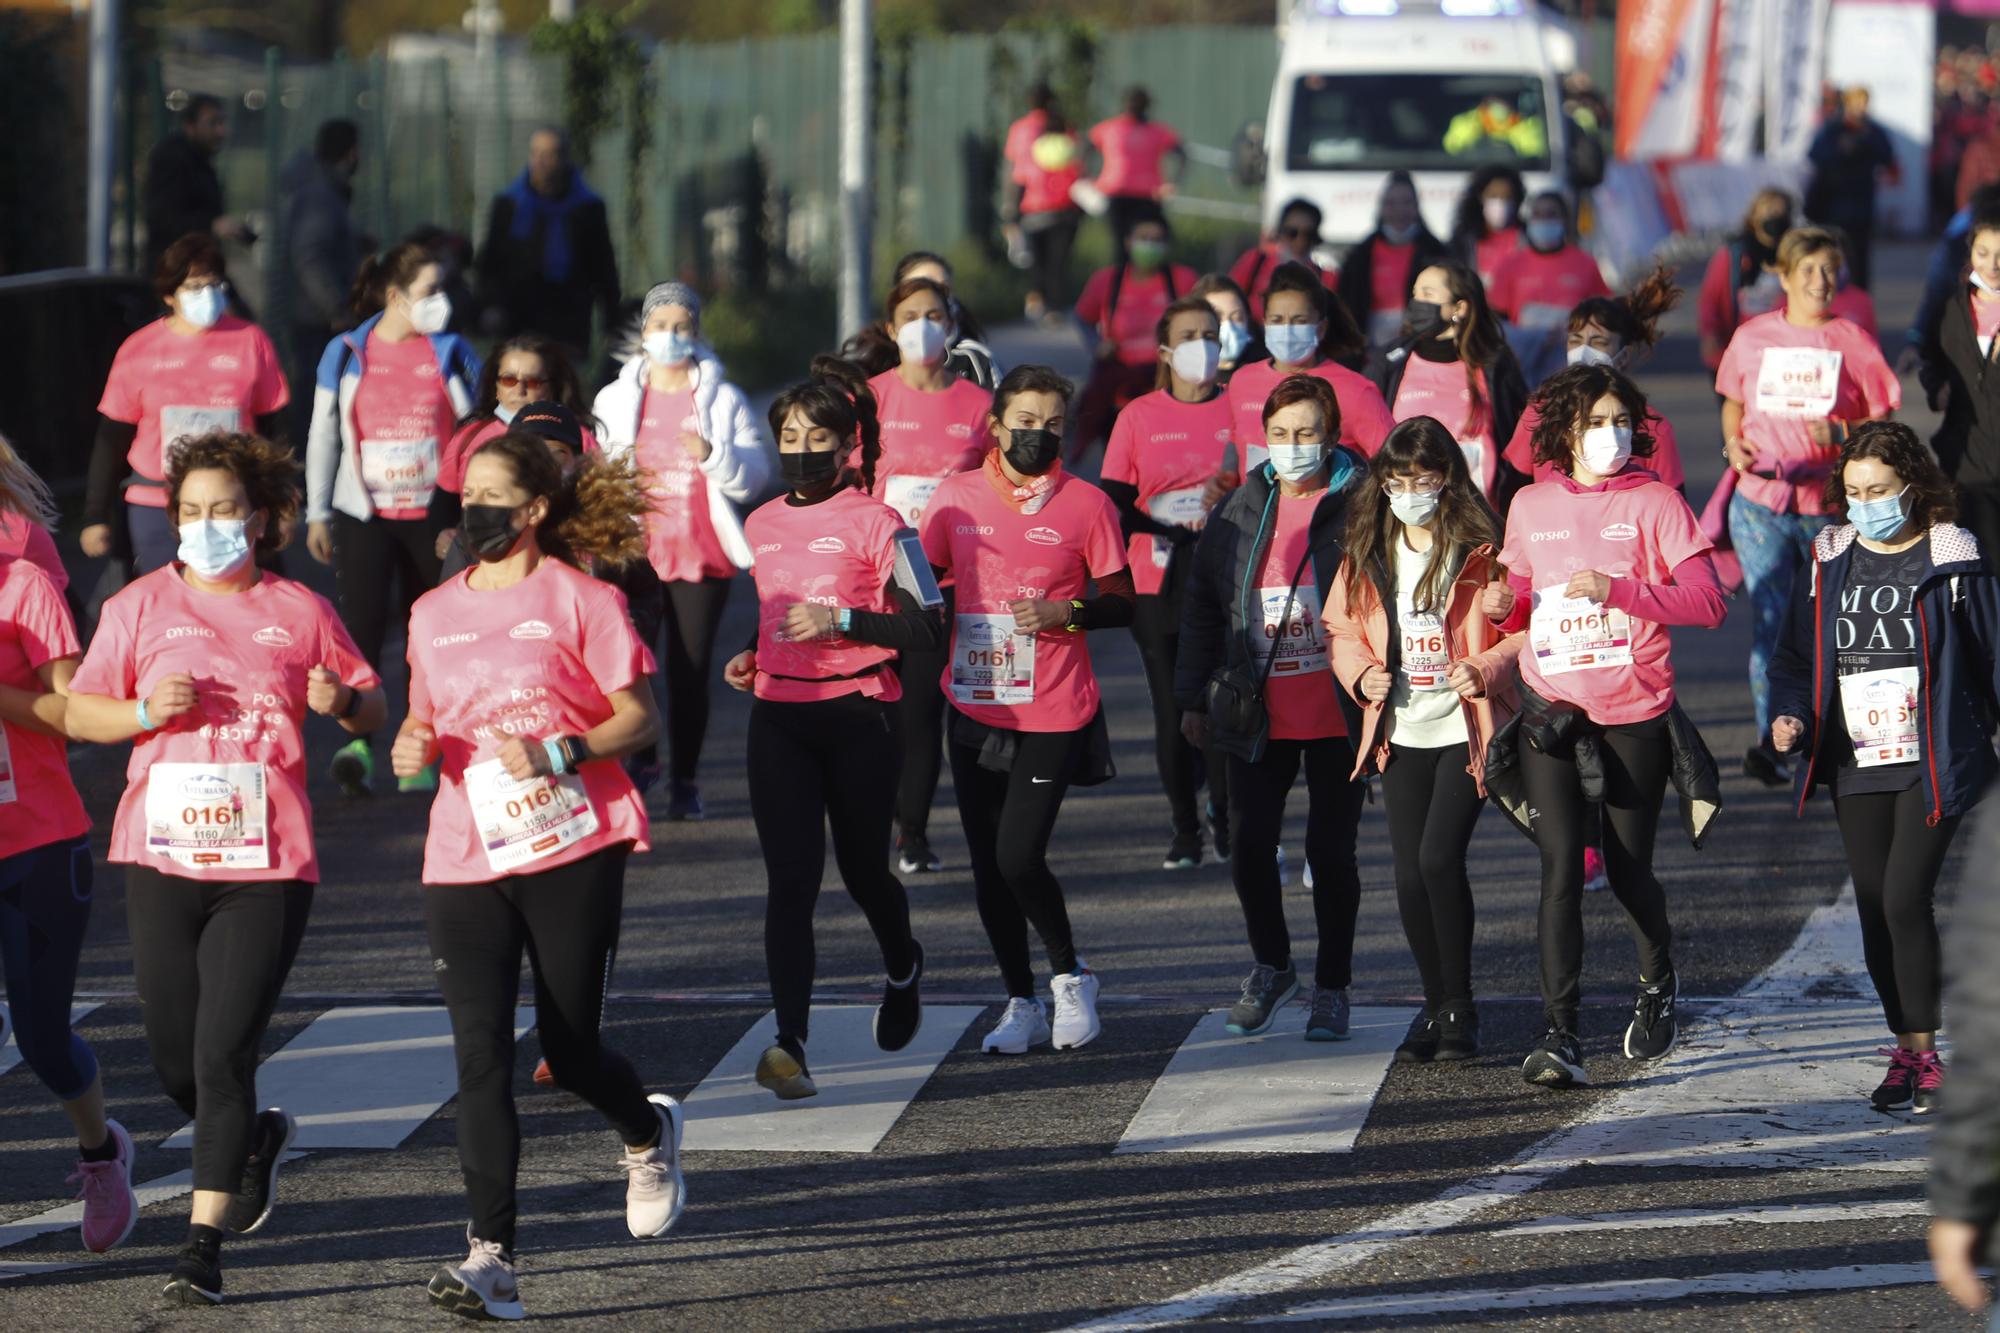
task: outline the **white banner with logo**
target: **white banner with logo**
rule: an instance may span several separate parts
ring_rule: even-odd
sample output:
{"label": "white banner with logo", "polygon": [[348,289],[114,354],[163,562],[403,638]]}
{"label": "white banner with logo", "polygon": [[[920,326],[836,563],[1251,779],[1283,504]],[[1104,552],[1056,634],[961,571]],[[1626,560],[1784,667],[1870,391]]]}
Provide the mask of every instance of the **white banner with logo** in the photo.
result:
{"label": "white banner with logo", "polygon": [[1781,162],[1804,162],[1818,121],[1829,0],[1758,0],[1763,19],[1764,90],[1762,99],[1765,119],[1764,150],[1766,158]]}

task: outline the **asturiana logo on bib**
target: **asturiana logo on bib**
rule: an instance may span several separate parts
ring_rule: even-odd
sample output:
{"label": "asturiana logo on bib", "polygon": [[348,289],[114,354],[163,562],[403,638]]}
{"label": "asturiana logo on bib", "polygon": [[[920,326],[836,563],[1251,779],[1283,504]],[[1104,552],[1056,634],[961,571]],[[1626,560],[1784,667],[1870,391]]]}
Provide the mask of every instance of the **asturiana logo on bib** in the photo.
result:
{"label": "asturiana logo on bib", "polygon": [[549,638],[553,632],[552,627],[545,622],[531,619],[516,625],[510,631],[510,637],[516,639],[531,639],[536,640]]}
{"label": "asturiana logo on bib", "polygon": [[1052,528],[1044,527],[1036,527],[1027,531],[1025,536],[1028,541],[1039,545],[1052,546],[1059,545],[1062,540],[1061,535]]}
{"label": "asturiana logo on bib", "polygon": [[476,642],[480,636],[475,632],[466,632],[433,637],[432,646],[439,648],[465,643]]}
{"label": "asturiana logo on bib", "polygon": [[837,554],[845,552],[846,548],[844,541],[835,537],[820,537],[808,542],[808,551],[819,554]]}
{"label": "asturiana logo on bib", "polygon": [[295,641],[289,631],[279,626],[268,626],[256,631],[252,636],[254,642],[271,647],[290,647]]}
{"label": "asturiana logo on bib", "polygon": [[1636,526],[1628,523],[1614,523],[1604,527],[1599,534],[1602,539],[1616,541],[1636,540],[1638,533]]}

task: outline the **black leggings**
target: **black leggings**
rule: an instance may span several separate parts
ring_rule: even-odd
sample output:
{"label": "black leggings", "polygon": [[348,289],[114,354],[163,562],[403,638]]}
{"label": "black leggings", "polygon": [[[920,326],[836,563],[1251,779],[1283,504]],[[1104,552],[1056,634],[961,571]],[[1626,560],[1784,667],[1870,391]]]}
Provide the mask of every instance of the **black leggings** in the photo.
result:
{"label": "black leggings", "polygon": [[981,767],[978,748],[950,739],[950,758],[957,799],[975,881],[977,907],[1010,997],[1029,998],[1036,992],[1027,935],[1031,923],[1046,950],[1052,975],[1074,972],[1078,961],[1062,888],[1047,864],[1047,850],[1066,790],[1086,744],[1087,729],[1068,732],[1018,732],[1019,746],[1011,771],[999,772]]}
{"label": "black leggings", "polygon": [[1835,810],[1854,884],[1867,966],[1892,1033],[1935,1033],[1941,1024],[1939,943],[1934,914],[1934,889],[1961,817],[1943,817],[1934,828],[1927,823],[1930,806],[1922,781],[1902,791],[1862,793],[1835,797]]}
{"label": "black leggings", "polygon": [[1475,912],[1466,869],[1466,855],[1484,801],[1467,769],[1468,751],[1464,742],[1437,748],[1415,748],[1392,744],[1389,762],[1382,772],[1382,791],[1394,862],[1399,914],[1422,981],[1427,1008],[1434,1014],[1472,1005],[1471,958]]}
{"label": "black leggings", "polygon": [[1232,756],[1228,761],[1234,837],[1232,877],[1244,915],[1253,956],[1258,963],[1281,969],[1291,963],[1291,947],[1276,864],[1286,800],[1303,763],[1308,793],[1306,856],[1314,878],[1313,901],[1318,940],[1314,985],[1334,990],[1349,986],[1360,889],[1356,852],[1358,825],[1366,795],[1365,785],[1352,779],[1354,746],[1345,736],[1311,740],[1270,740],[1262,759],[1253,764]]}
{"label": "black leggings", "polygon": [[[1637,723],[1601,728],[1600,744],[1605,780],[1602,820],[1603,852],[1612,890],[1629,916],[1642,981],[1659,981],[1671,974],[1671,934],[1664,893],[1652,870],[1654,843],[1672,756],[1665,714]],[[1583,858],[1590,820],[1573,754],[1547,755],[1524,743],[1518,753],[1528,801],[1537,812],[1536,827],[1542,865],[1542,889],[1538,928],[1545,1018],[1554,1026],[1576,1033],[1583,948],[1582,915]]]}
{"label": "black leggings", "polygon": [[[660,656],[666,697],[664,710],[670,759],[670,779],[678,785],[694,783],[709,721],[714,648],[732,580],[727,578],[661,582],[654,578],[661,592],[659,624],[649,624],[650,615],[634,614],[635,627],[650,649],[661,650],[660,629],[664,629],[664,650]],[[649,746],[636,755],[641,763],[657,763],[657,746]],[[628,603],[636,608],[642,604],[628,586]]]}
{"label": "black leggings", "polygon": [[1052,311],[1066,309],[1068,304],[1068,267],[1079,224],[1079,214],[1072,209],[1053,214],[1029,215],[1035,219],[1034,226],[1024,216],[1022,230],[1030,251],[1029,289],[1043,297],[1046,308]]}
{"label": "black leggings", "polygon": [[813,917],[825,866],[828,825],[841,878],[874,931],[889,978],[907,978],[914,964],[907,897],[887,863],[894,787],[891,779],[902,756],[895,705],[854,694],[813,702],[753,701],[748,726],[748,778],[752,813],[767,870],[765,952],[780,1041],[805,1043],[816,963]]}
{"label": "black leggings", "polygon": [[362,520],[336,510],[333,517],[334,563],[338,604],[341,616],[363,657],[378,670],[392,617],[398,626],[405,625],[413,601],[439,583],[443,563],[436,553],[436,539],[444,524],[436,518],[397,520],[377,518]]}
{"label": "black leggings", "polygon": [[1174,693],[1174,671],[1179,639],[1181,609],[1179,599],[1160,594],[1137,595],[1131,631],[1140,654],[1152,705],[1156,765],[1169,805],[1174,830],[1178,836],[1198,833],[1200,826],[1197,797],[1205,780],[1218,818],[1228,819],[1226,767],[1187,742],[1180,728],[1181,712]]}
{"label": "black leggings", "polygon": [[126,910],[143,1021],[155,1069],[165,1092],[194,1121],[193,1188],[235,1194],[250,1150],[256,1113],[255,1076],[259,1047],[307,925],[315,886],[298,880],[254,883],[204,881],[163,873],[148,866],[125,867]]}
{"label": "black leggings", "polygon": [[896,790],[895,823],[905,835],[928,837],[928,822],[942,765],[944,724],[946,709],[942,678],[949,659],[954,610],[954,588],[944,588],[943,618],[948,632],[934,650],[903,650],[896,668],[903,692],[897,707],[901,737],[901,771]]}
{"label": "black leggings", "polygon": [[619,934],[624,869],[631,845],[621,843],[549,870],[478,883],[425,886],[425,912],[433,965],[450,1016],[458,1075],[457,1141],[474,1237],[514,1248],[520,1139],[513,1094],[515,1011],[524,949],[533,968],[536,1024],[543,1052],[557,1085],[585,1100],[602,1113],[628,1147],[651,1145],[659,1135],[659,1119],[629,1061],[600,1041],[600,1025]]}

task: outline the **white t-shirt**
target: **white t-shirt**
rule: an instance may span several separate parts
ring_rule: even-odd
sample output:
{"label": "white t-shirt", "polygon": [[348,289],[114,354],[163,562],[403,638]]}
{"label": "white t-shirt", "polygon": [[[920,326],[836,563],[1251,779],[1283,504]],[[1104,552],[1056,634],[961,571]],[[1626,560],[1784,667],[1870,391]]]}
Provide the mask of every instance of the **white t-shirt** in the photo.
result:
{"label": "white t-shirt", "polygon": [[1421,553],[1409,548],[1406,536],[1392,543],[1391,553],[1396,587],[1396,631],[1401,638],[1401,663],[1389,698],[1396,719],[1391,738],[1395,744],[1413,748],[1438,748],[1454,744],[1464,745],[1469,739],[1460,695],[1443,684],[1440,669],[1448,657],[1437,648],[1447,640],[1444,622],[1446,606],[1428,615],[1414,611],[1415,594],[1437,548]]}

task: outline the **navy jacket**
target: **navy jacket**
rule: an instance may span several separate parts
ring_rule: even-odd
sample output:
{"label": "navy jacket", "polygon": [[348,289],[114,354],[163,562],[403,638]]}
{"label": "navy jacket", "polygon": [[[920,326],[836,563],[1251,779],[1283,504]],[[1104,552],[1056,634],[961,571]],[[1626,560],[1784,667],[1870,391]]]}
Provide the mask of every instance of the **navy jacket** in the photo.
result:
{"label": "navy jacket", "polygon": [[[1986,567],[1973,534],[1955,525],[1938,524],[1927,537],[1932,568],[1919,587],[1914,606],[1919,628],[1919,678],[1922,709],[1920,782],[1929,800],[1931,822],[1965,813],[1975,804],[1997,767],[1992,745],[2000,687],[2000,583]],[[1857,533],[1850,523],[1824,528],[1815,539],[1814,559],[1796,580],[1790,615],[1770,667],[1771,715],[1796,717],[1806,722],[1805,753],[1810,757],[1796,772],[1800,811],[1817,785],[1832,778],[1828,739],[1844,726],[1837,691],[1834,627]]]}

